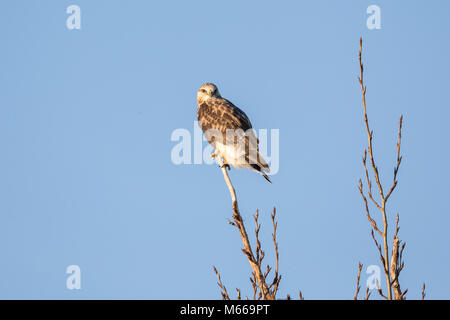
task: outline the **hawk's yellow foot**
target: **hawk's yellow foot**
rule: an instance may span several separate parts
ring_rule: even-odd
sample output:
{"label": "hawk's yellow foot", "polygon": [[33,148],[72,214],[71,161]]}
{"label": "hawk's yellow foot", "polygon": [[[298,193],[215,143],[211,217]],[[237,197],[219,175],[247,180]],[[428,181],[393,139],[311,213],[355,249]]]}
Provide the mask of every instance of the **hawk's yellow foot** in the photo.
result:
{"label": "hawk's yellow foot", "polygon": [[212,156],[210,157],[214,159],[216,156],[217,155],[213,152],[210,156]]}

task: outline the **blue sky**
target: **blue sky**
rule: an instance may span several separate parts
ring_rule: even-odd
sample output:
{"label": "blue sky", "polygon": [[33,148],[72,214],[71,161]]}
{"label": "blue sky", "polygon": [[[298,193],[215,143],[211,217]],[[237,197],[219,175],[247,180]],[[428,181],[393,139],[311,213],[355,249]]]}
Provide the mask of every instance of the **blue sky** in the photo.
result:
{"label": "blue sky", "polygon": [[[137,1],[77,1],[3,1],[0,7],[1,60],[0,129],[0,298],[121,299],[220,299],[212,264],[220,270],[223,282],[232,293],[236,287],[250,296],[249,265],[241,251],[240,236],[226,221],[231,217],[230,198],[220,170],[214,165],[173,165],[170,155],[175,143],[169,139],[174,129],[185,128],[193,132],[198,87],[205,82],[216,82],[222,94],[246,111],[255,128],[280,129],[280,169],[269,184],[256,173],[233,169],[230,174],[249,233],[253,235],[252,214],[259,208],[263,225],[261,233],[268,263],[273,261],[270,214],[274,205],[278,210],[281,284],[280,298],[288,293],[296,297],[300,288],[307,299],[351,299],[354,294],[358,260],[366,266],[380,264],[356,184],[363,175],[361,157],[366,144],[358,76],[357,54],[359,37],[363,36],[369,118],[374,132],[374,148],[383,183],[390,186],[394,164],[398,118],[404,114],[403,155],[398,187],[387,205],[392,229],[395,213],[400,213],[400,238],[406,242],[401,287],[409,289],[407,298],[419,298],[422,283],[426,281],[428,298],[448,299],[450,261],[448,228],[450,224],[448,199],[450,171],[448,165],[449,112],[447,99],[450,47],[448,42],[450,3],[446,1],[411,2],[405,1]],[[66,8],[73,3],[81,7],[81,30],[66,29]],[[366,8],[374,3],[381,7],[381,30],[366,29]],[[66,267],[75,264],[81,267],[81,290],[66,289]],[[364,268],[361,279],[363,287],[368,276]]]}

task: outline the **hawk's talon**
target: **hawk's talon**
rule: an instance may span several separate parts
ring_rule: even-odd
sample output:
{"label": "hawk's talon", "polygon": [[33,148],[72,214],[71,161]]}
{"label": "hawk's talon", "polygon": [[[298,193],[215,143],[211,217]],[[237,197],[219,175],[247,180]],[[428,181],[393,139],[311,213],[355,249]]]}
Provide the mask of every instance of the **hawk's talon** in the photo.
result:
{"label": "hawk's talon", "polygon": [[230,165],[226,162],[224,161],[222,165],[221,164],[221,168],[226,167],[224,168],[228,169],[229,172],[231,169]]}

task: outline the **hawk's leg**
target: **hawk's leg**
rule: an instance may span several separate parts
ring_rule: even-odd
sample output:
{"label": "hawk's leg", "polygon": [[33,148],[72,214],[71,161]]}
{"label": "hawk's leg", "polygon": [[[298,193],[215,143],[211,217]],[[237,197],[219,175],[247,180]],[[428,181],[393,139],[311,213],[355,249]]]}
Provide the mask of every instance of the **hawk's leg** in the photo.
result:
{"label": "hawk's leg", "polygon": [[214,159],[216,156],[217,155],[213,152],[210,156],[212,156],[210,157]]}

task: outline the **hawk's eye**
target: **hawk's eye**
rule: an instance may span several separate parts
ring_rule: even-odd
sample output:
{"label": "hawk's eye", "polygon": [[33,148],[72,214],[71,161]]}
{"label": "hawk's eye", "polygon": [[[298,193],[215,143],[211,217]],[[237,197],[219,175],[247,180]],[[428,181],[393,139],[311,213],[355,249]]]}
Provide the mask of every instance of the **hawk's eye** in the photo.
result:
{"label": "hawk's eye", "polygon": [[207,91],[205,89],[201,89],[201,92],[205,93]]}

